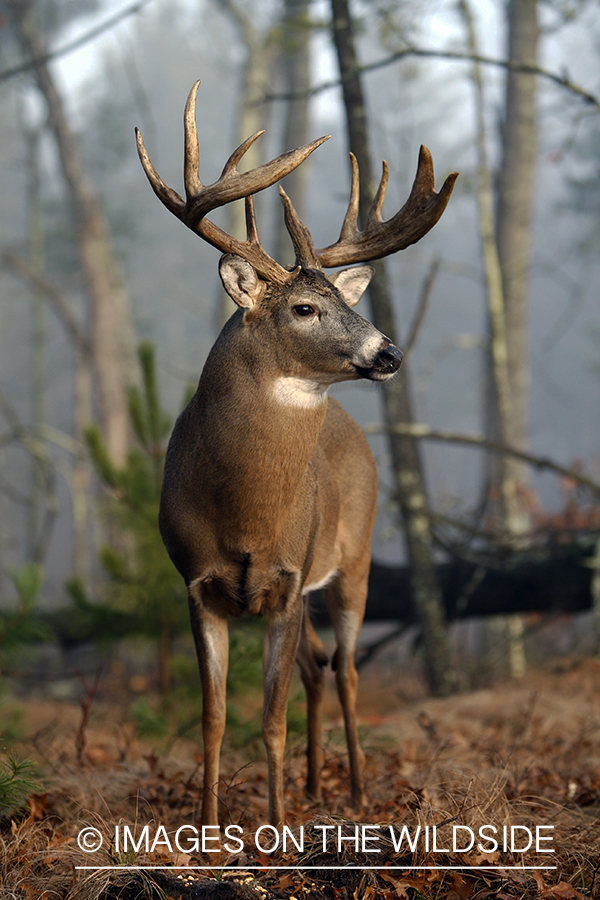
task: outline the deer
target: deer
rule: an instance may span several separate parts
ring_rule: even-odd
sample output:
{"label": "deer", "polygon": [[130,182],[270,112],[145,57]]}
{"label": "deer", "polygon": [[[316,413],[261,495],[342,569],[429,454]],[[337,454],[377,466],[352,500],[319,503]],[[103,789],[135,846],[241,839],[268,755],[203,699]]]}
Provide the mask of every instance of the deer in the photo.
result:
{"label": "deer", "polygon": [[[166,454],[158,525],[168,554],[187,585],[191,625],[201,678],[204,761],[201,820],[204,825],[219,825],[219,765],[226,718],[226,679],[228,664],[228,619],[246,614],[264,617],[262,730],[268,766],[269,823],[277,827],[285,822],[283,775],[288,695],[295,659],[307,696],[307,794],[316,802],[322,799],[321,776],[323,765],[322,706],[327,653],[309,618],[309,594],[323,589],[337,645],[332,660],[345,725],[353,807],[362,808],[364,758],[357,734],[355,650],[364,615],[378,490],[377,466],[363,431],[328,391],[333,383],[362,379],[383,383],[397,373],[403,354],[389,339],[353,309],[370,282],[374,269],[363,263],[394,253],[421,239],[438,220],[447,205],[456,175],[451,175],[437,194],[430,151],[421,147],[418,169],[408,201],[392,219],[384,222],[381,213],[389,174],[386,162],[365,229],[358,229],[359,171],[352,153],[351,195],[338,242],[318,250],[280,184],[285,224],[295,250],[295,265],[286,268],[269,256],[259,241],[252,197],[287,176],[330,136],[325,136],[241,174],[238,163],[263,131],[253,134],[232,153],[216,183],[203,186],[199,174],[199,146],[196,117],[197,81],[189,92],[184,115],[184,177],[186,200],[164,183],[151,163],[138,128],[136,134],[139,158],[154,193],[169,211],[222,254],[218,270],[225,290],[237,306],[208,355],[194,396],[176,421]],[[240,198],[245,200],[247,240],[237,240],[207,218],[209,212]],[[338,269],[328,276],[323,268]]]}

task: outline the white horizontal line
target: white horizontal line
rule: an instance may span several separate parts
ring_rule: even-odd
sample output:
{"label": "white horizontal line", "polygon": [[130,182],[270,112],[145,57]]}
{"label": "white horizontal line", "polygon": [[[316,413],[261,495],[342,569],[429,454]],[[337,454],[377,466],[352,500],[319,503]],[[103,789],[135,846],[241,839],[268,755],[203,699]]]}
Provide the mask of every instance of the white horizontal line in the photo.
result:
{"label": "white horizontal line", "polygon": [[283,865],[279,866],[262,865],[254,866],[225,866],[218,864],[203,866],[177,866],[159,865],[141,866],[119,865],[115,864],[110,866],[75,866],[75,870],[102,871],[148,871],[155,870],[178,871],[191,871],[212,870],[237,872],[250,870],[255,871],[290,870],[298,871],[345,870],[380,870],[384,871],[393,870],[432,870],[436,871],[457,870],[485,871],[496,870],[524,871],[535,870],[555,870],[559,867],[553,865],[529,866],[512,866],[490,865],[475,866],[461,865],[452,866],[400,865],[365,866],[361,865],[332,866],[326,865],[302,866]]}

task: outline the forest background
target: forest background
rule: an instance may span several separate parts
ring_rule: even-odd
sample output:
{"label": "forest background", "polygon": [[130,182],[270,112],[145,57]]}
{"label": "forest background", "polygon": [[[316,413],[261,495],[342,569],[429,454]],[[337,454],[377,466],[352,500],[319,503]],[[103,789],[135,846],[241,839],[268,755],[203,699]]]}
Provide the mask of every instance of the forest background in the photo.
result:
{"label": "forest background", "polygon": [[[600,342],[598,250],[600,199],[600,10],[593,0],[402,0],[331,0],[140,0],[131,4],[84,0],[1,0],[0,19],[0,741],[32,759],[2,758],[0,771],[0,886],[20,897],[39,897],[51,884],[57,897],[118,896],[120,871],[79,878],[74,867],[91,860],[75,843],[81,823],[93,821],[108,839],[117,822],[140,823],[139,810],[172,827],[197,817],[200,701],[183,587],[160,542],[155,520],[167,437],[227,312],[217,274],[217,253],[168,215],[150,191],[135,152],[134,126],[138,126],[164,182],[181,189],[183,104],[197,77],[201,180],[214,181],[233,148],[251,133],[266,128],[249,166],[324,134],[333,135],[285,186],[319,247],[336,240],[350,193],[349,148],[360,158],[362,219],[376,188],[381,158],[391,167],[385,219],[405,203],[423,142],[433,153],[438,191],[448,174],[461,172],[446,212],[430,234],[381,266],[362,310],[407,352],[400,375],[388,387],[340,386],[333,391],[367,431],[380,467],[381,498],[372,551],[378,565],[404,566],[403,591],[391,592],[395,621],[367,626],[361,652],[361,717],[369,783],[364,821],[432,824],[524,821],[557,825],[557,869],[543,875],[426,873],[341,876],[259,875],[270,896],[336,897],[485,896],[582,898],[598,892],[597,826],[600,791],[598,724]],[[232,634],[224,802],[229,818],[256,829],[266,802],[260,735],[260,635],[244,626]],[[304,800],[303,712],[294,686],[289,710],[285,805],[296,823],[327,814],[350,817],[338,719],[329,705],[323,810]],[[444,563],[464,565],[453,603],[464,614],[479,590],[488,604],[487,581],[530,566],[557,607],[526,617],[506,585],[500,593],[502,616],[446,626]],[[261,240],[277,259],[287,263],[278,195],[270,189],[256,202]],[[571,587],[560,566],[570,560],[583,580],[584,605],[568,606]],[[240,211],[222,210],[214,219],[236,233]],[[155,852],[136,859],[146,865],[174,864]],[[413,853],[406,865],[431,862]],[[203,896],[200,881],[186,896]]]}
{"label": "forest background", "polygon": [[[318,246],[335,240],[347,201],[350,169],[346,166],[348,102],[340,88],[340,7],[314,2],[244,4],[231,2],[107,4],[35,3],[12,0],[2,6],[0,101],[3,126],[0,138],[1,219],[0,396],[3,421],[0,496],[0,597],[9,617],[33,599],[50,611],[78,601],[80,610],[110,599],[129,620],[144,619],[144,591],[155,591],[162,569],[142,588],[152,540],[140,524],[155,502],[167,429],[193,385],[225,313],[214,252],[170,218],[153,198],[136,158],[132,127],[140,126],[155,164],[168,184],[180,185],[182,103],[193,80],[201,78],[198,113],[203,181],[212,182],[235,144],[259,127],[268,129],[257,148],[263,160],[324,132],[333,137],[302,169],[302,178],[290,188]],[[361,3],[353,6],[353,39],[361,69],[344,75],[344,85],[359,75],[370,123],[365,158],[388,160],[392,172],[384,216],[398,208],[408,194],[421,142],[433,149],[438,187],[451,170],[461,172],[448,210],[428,238],[388,262],[394,337],[407,353],[396,407],[369,385],[336,389],[345,405],[368,430],[380,465],[382,492],[372,552],[380,562],[410,562],[416,607],[427,645],[444,630],[435,587],[424,589],[429,565],[453,554],[476,555],[488,541],[511,550],[537,545],[540,529],[577,528],[588,543],[597,532],[598,416],[598,49],[600,14],[592,2],[479,3]],[[424,549],[411,539],[411,498],[404,494],[397,466],[417,470],[431,515]],[[258,212],[263,243],[285,262],[276,192],[259,197]],[[384,428],[414,428],[415,421],[435,432],[452,431],[458,442],[387,444]],[[473,434],[557,465],[541,472],[459,440]],[[448,657],[425,661],[431,687],[442,694],[451,689]],[[118,549],[126,532],[137,550],[128,562]],[[510,80],[527,88],[520,107],[510,97]],[[135,497],[135,484],[143,469],[148,494]],[[572,650],[582,633],[575,628],[561,644]],[[214,217],[235,232],[235,213]],[[511,164],[511,141],[520,148],[521,161]],[[518,256],[511,259],[508,234],[515,238]],[[161,602],[170,605],[170,578]],[[179,613],[166,630],[182,627]],[[144,341],[141,370],[136,351]]]}

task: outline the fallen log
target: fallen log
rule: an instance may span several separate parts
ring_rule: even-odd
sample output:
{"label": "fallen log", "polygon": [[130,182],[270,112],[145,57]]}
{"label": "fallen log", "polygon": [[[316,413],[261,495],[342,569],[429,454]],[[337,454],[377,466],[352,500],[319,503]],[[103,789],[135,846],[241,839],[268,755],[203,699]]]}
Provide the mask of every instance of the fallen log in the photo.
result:
{"label": "fallen log", "polygon": [[[507,615],[532,612],[551,613],[573,613],[591,609],[594,544],[587,547],[559,544],[540,549],[511,553],[507,558],[487,556],[484,560],[470,561],[455,559],[437,566],[446,614],[448,621],[469,617]],[[393,620],[409,623],[416,620],[409,568],[389,566],[372,562],[365,621]],[[323,595],[315,595],[311,602],[311,617],[317,626],[329,622]]]}

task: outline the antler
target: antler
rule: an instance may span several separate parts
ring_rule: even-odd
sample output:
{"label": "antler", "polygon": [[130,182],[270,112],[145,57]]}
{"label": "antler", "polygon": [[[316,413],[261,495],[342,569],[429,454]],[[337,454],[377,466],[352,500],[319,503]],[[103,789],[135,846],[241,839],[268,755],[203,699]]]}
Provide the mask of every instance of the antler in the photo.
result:
{"label": "antler", "polygon": [[[288,152],[265,164],[245,173],[239,173],[236,167],[249,148],[264,132],[260,131],[248,138],[231,154],[218,180],[209,186],[203,185],[198,175],[199,153],[195,108],[199,80],[192,87],[185,107],[184,120],[185,140],[184,165],[185,203],[178,193],[164,183],[149,159],[140,132],[136,127],[137,146],[141,164],[156,195],[167,208],[191,229],[223,253],[235,253],[251,263],[261,278],[272,283],[285,283],[291,274],[268,255],[258,240],[251,200],[252,195],[274,184],[295,169],[319,146],[330,137],[324,136],[300,148]],[[244,242],[236,239],[207,219],[206,213],[239,198],[246,198],[246,215],[248,226],[248,239]]]}
{"label": "antler", "polygon": [[434,174],[431,154],[425,146],[421,145],[417,172],[408,200],[395,216],[386,222],[382,220],[381,212],[389,177],[387,162],[383,161],[383,172],[377,192],[369,213],[365,230],[361,232],[358,228],[359,194],[359,168],[355,157],[351,152],[352,174],[351,196],[338,242],[315,252],[322,267],[334,267],[378,259],[403,249],[421,239],[438,221],[447,205],[458,173],[452,173],[446,179],[439,194],[434,191]]}
{"label": "antler", "polygon": [[[196,98],[199,85],[198,80],[189,92],[184,115],[185,144],[184,157],[184,179],[186,200],[163,182],[149,159],[140,132],[136,127],[138,152],[143,168],[156,195],[167,208],[191,229],[222,252],[237,254],[251,263],[261,278],[269,283],[284,284],[292,274],[268,255],[260,243],[255,223],[252,196],[279,181],[297,167],[330,136],[324,136],[245,173],[238,173],[238,164],[249,148],[264,132],[260,131],[245,140],[229,157],[218,180],[209,186],[202,185],[199,175],[199,150],[195,111]],[[384,223],[381,213],[389,176],[387,162],[383,161],[383,174],[363,232],[358,229],[359,195],[359,171],[356,159],[351,152],[352,174],[351,196],[338,242],[320,250],[314,250],[310,234],[298,217],[285,193],[279,188],[284,205],[286,225],[294,243],[297,265],[329,268],[377,259],[399,251],[416,242],[432,228],[441,216],[451,195],[457,173],[448,176],[439,193],[434,191],[434,175],[431,155],[425,146],[421,146],[417,171],[409,199],[394,217]],[[210,211],[240,198],[246,198],[247,241],[237,240],[205,217]]]}
{"label": "antler", "polygon": [[300,219],[290,200],[281,185],[279,185],[279,193],[284,209],[284,221],[294,248],[296,260],[296,265],[305,268],[322,268],[316,254],[311,234],[308,229]]}

